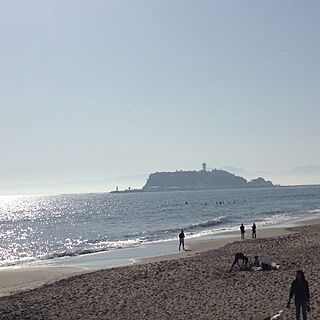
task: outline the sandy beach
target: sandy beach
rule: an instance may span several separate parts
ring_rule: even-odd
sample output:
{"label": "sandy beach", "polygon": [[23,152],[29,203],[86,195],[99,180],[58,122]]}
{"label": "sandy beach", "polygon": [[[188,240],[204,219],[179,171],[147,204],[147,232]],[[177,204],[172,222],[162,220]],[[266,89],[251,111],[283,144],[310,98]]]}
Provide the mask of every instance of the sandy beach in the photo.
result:
{"label": "sandy beach", "polygon": [[88,271],[82,268],[68,267],[43,267],[41,268],[5,268],[2,270],[0,270],[0,297],[6,296],[14,293],[26,290],[34,289],[42,285],[51,283],[69,277],[73,275],[80,274]]}
{"label": "sandy beach", "polygon": [[[290,286],[296,270],[303,269],[309,282],[311,294],[311,310],[307,319],[320,319],[320,303],[318,283],[320,252],[319,253],[320,231],[319,221],[308,222],[304,225],[288,229],[264,229],[257,239],[240,240],[233,237],[217,240],[189,241],[188,250],[180,254],[142,259],[132,266],[121,267],[80,274],[86,270],[70,268],[50,268],[29,271],[24,269],[0,271],[1,290],[0,311],[0,319],[187,319],[258,319],[262,315],[273,315],[284,308],[286,319],[294,319],[294,307],[286,309]],[[266,260],[280,263],[279,271],[264,271],[248,272],[235,270],[228,272],[235,253],[240,251],[251,258],[256,254]]]}

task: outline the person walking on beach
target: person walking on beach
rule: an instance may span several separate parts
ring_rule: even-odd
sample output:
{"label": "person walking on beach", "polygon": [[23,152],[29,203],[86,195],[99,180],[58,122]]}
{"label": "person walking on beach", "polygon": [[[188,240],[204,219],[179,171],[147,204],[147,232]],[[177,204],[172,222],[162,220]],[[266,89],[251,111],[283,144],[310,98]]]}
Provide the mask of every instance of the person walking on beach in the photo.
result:
{"label": "person walking on beach", "polygon": [[184,245],[184,241],[185,235],[183,231],[182,229],[179,235],[179,252],[181,248],[181,244],[184,251],[185,250]]}
{"label": "person walking on beach", "polygon": [[292,282],[288,301],[287,308],[290,308],[290,303],[293,296],[295,296],[296,319],[296,320],[300,320],[300,313],[302,310],[303,320],[307,320],[307,311],[310,311],[309,300],[310,300],[310,296],[308,282],[305,278],[305,276],[302,270],[298,270],[296,273],[296,279]]}
{"label": "person walking on beach", "polygon": [[253,223],[252,228],[252,238],[256,238],[256,227],[255,223]]}
{"label": "person walking on beach", "polygon": [[243,222],[240,227],[241,235],[241,239],[244,239],[245,232],[245,228],[243,224]]}

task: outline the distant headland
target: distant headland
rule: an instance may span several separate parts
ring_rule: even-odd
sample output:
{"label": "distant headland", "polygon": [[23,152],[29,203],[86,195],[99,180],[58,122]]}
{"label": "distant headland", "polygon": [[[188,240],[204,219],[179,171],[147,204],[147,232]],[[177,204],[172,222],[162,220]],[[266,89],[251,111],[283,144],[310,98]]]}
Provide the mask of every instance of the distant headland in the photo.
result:
{"label": "distant headland", "polygon": [[261,177],[248,181],[244,178],[233,174],[227,171],[215,169],[207,172],[206,163],[202,163],[202,170],[198,171],[189,171],[161,172],[151,173],[146,183],[142,189],[133,189],[129,188],[125,190],[118,190],[118,186],[115,191],[111,191],[111,193],[121,193],[144,192],[179,191],[204,190],[238,189],[247,188],[257,188],[276,187],[271,181],[267,181]]}

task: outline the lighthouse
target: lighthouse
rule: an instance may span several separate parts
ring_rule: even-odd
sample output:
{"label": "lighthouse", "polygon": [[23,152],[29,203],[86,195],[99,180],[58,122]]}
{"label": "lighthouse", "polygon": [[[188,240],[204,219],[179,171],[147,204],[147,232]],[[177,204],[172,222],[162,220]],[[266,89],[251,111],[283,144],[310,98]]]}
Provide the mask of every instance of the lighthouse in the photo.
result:
{"label": "lighthouse", "polygon": [[202,165],[202,171],[205,172],[206,172],[206,165],[205,161]]}

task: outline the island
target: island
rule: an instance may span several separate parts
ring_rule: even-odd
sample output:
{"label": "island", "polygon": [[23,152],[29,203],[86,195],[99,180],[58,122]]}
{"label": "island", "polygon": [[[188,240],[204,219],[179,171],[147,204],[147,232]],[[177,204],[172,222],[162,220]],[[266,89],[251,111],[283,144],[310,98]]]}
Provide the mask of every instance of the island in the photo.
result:
{"label": "island", "polygon": [[142,189],[129,189],[121,191],[119,190],[111,191],[111,193],[145,192],[168,191],[213,190],[230,189],[255,188],[265,188],[276,187],[271,181],[267,181],[261,177],[248,181],[244,178],[223,170],[214,169],[210,171],[206,171],[206,164],[203,163],[201,171],[181,171],[183,170],[172,172],[158,172],[150,174],[146,183]]}

